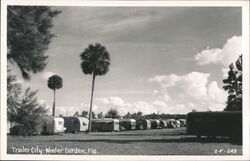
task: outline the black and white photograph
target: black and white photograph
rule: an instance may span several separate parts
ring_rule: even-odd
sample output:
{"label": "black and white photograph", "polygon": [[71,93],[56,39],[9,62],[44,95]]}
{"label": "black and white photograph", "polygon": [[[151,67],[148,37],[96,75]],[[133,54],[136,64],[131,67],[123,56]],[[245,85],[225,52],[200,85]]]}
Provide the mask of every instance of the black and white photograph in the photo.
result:
{"label": "black and white photograph", "polygon": [[11,1],[3,0],[1,4],[1,160],[17,159],[88,160],[167,160],[171,159],[194,160],[202,159],[211,160],[223,160],[227,159],[238,160],[249,160],[249,19],[249,1],[232,1],[232,3],[210,1],[188,1],[176,3],[145,1],[127,1],[122,3],[118,1],[24,1]]}

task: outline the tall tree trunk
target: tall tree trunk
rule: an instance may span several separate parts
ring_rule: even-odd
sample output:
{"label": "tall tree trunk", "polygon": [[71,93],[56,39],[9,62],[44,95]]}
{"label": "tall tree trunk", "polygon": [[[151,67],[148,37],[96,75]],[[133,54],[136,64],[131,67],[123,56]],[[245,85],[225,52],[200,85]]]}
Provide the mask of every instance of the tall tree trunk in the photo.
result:
{"label": "tall tree trunk", "polygon": [[54,118],[55,114],[55,93],[56,89],[54,89],[54,96],[53,109],[53,114],[52,114]]}
{"label": "tall tree trunk", "polygon": [[94,90],[95,76],[94,71],[93,73],[92,76],[93,74],[92,83],[91,98],[90,104],[89,117],[89,121],[88,132],[91,133],[91,127],[92,113],[92,108],[93,96]]}

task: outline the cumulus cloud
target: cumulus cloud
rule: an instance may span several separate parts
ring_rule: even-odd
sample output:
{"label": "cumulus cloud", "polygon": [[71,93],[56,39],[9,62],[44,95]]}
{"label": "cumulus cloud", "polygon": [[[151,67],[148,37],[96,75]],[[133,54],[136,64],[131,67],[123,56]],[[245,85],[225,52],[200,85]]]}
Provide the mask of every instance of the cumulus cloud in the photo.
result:
{"label": "cumulus cloud", "polygon": [[[224,100],[227,95],[225,91],[219,88],[217,83],[216,81],[212,81],[208,86],[208,94],[209,98],[213,99],[214,100],[218,100],[218,101],[220,100]],[[220,103],[224,103],[221,101],[220,101]]]}
{"label": "cumulus cloud", "polygon": [[[139,101],[131,102],[117,96],[104,97],[96,98],[93,106],[93,110],[96,114],[102,111],[105,115],[111,108],[117,110],[120,115],[124,115],[128,113],[128,112],[133,113],[140,111],[144,114],[157,113],[186,113],[190,112],[194,109],[198,111],[220,111],[224,109],[227,96],[227,94],[224,90],[219,87],[217,81],[209,81],[210,74],[206,73],[198,72],[192,72],[182,75],[171,74],[167,75],[157,75],[151,78],[149,78],[149,82],[157,84],[159,86],[152,92],[153,100],[151,101]],[[60,106],[56,107],[56,113],[57,115],[61,114],[65,116],[72,116],[76,111],[80,112],[89,110],[89,104],[81,103],[82,104],[71,106]]]}
{"label": "cumulus cloud", "polygon": [[119,97],[114,97],[112,96],[108,98],[109,102],[109,104],[116,106],[125,106],[125,102]]}
{"label": "cumulus cloud", "polygon": [[221,64],[222,66],[223,77],[224,76],[228,75],[227,74],[229,63],[230,65],[233,61],[234,63],[242,53],[242,36],[234,36],[230,38],[226,41],[226,42],[222,48],[214,48],[210,49],[209,47],[197,54],[194,57],[198,65],[218,64]]}
{"label": "cumulus cloud", "polygon": [[152,104],[157,106],[166,107],[167,106],[165,102],[163,101],[155,100],[157,101],[153,101]]}
{"label": "cumulus cloud", "polygon": [[56,74],[56,73],[49,71],[47,72],[42,73],[41,77],[46,80],[48,80],[48,78],[55,74]]}
{"label": "cumulus cloud", "polygon": [[103,109],[106,113],[110,108],[115,109],[119,109],[118,111],[123,114],[127,113],[128,112],[130,111],[123,109],[125,108],[129,108],[133,106],[129,103],[125,102],[122,98],[116,96],[112,96],[107,98],[106,97],[104,98],[98,98],[96,99],[100,101],[100,104],[101,102],[104,106]]}
{"label": "cumulus cloud", "polygon": [[196,72],[192,72],[185,75],[175,75],[175,74],[156,76],[149,79],[149,82],[159,84],[160,94],[158,94],[158,98],[161,102],[158,101],[154,102],[154,105],[163,106],[166,108],[164,109],[160,109],[166,112],[175,112],[180,113],[184,112],[184,113],[192,111],[193,108],[199,111],[216,110],[221,110],[225,107],[225,103],[227,96],[226,92],[218,87],[218,85],[216,81],[209,82],[209,78],[210,74],[206,73]]}
{"label": "cumulus cloud", "polygon": [[160,85],[165,88],[165,87],[172,86],[173,86],[176,81],[179,80],[179,77],[174,74],[169,74],[171,75],[156,75],[155,77],[151,78],[149,78],[149,82],[161,82]]}
{"label": "cumulus cloud", "polygon": [[197,62],[198,65],[206,65],[211,63],[215,63],[214,64],[219,62],[223,59],[223,55],[222,57],[221,53],[223,50],[219,48],[209,49],[209,47],[208,47],[204,50],[203,50],[194,57]]}
{"label": "cumulus cloud", "polygon": [[115,109],[119,112],[120,115],[124,115],[128,113],[136,113],[139,111],[143,112],[143,114],[149,114],[154,112],[154,113],[158,112],[159,109],[155,106],[157,105],[151,102],[141,101],[131,102],[127,102],[120,97],[114,96],[110,96],[112,97],[104,98],[99,98],[96,100],[100,101],[101,104],[103,104],[101,109],[105,114],[110,108]]}

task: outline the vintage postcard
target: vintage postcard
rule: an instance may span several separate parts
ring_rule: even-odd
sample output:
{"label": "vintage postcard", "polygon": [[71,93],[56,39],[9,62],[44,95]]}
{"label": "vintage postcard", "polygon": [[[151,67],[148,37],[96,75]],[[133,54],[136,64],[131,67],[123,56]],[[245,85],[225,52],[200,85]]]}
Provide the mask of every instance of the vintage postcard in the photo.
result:
{"label": "vintage postcard", "polygon": [[249,160],[249,20],[249,1],[116,1],[44,0],[2,0],[1,6],[1,160]]}

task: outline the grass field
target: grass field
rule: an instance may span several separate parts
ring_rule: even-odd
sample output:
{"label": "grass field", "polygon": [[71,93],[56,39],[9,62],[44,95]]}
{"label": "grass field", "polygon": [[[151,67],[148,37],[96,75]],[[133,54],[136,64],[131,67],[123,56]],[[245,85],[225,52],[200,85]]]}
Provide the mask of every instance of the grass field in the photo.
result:
{"label": "grass field", "polygon": [[117,132],[93,132],[90,134],[81,133],[75,134],[68,134],[44,136],[32,136],[28,137],[14,136],[8,136],[8,148],[7,150],[9,154],[53,154],[86,155],[84,154],[91,155],[242,155],[242,145],[233,142],[227,138],[217,138],[212,140],[205,138],[198,139],[194,136],[185,135],[185,128],[180,128],[176,129],[163,129],[141,130]]}

